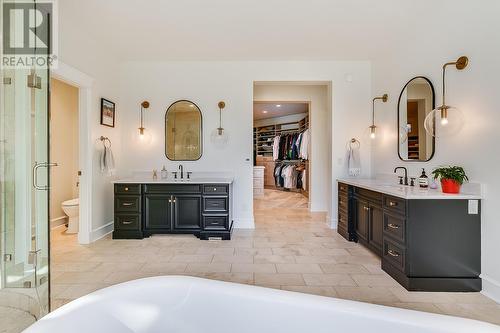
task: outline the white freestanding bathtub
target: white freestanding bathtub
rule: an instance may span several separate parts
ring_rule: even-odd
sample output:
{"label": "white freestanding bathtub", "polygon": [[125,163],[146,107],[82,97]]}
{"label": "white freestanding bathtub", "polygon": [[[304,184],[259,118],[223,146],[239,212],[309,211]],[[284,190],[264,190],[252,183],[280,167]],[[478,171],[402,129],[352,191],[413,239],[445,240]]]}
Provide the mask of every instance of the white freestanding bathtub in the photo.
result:
{"label": "white freestanding bathtub", "polygon": [[103,289],[78,299],[56,310],[43,318],[25,331],[29,333],[95,333],[99,332],[114,333],[136,332],[141,333],[186,333],[212,332],[217,333],[261,333],[272,332],[301,333],[305,332],[318,333],[359,333],[364,332],[403,333],[500,333],[500,327],[477,321],[351,301],[245,285],[181,276],[165,276],[132,281]]}

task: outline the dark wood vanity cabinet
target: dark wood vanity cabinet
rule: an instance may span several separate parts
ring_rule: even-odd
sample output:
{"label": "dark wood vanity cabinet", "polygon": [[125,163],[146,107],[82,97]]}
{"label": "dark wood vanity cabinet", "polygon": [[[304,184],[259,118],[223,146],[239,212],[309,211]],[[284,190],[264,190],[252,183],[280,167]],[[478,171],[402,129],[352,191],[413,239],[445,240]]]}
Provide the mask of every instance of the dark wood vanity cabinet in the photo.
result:
{"label": "dark wood vanity cabinet", "polygon": [[153,234],[170,233],[191,233],[202,239],[216,238],[221,239],[230,239],[231,232],[230,217],[230,197],[229,184],[217,184],[213,185],[188,183],[190,184],[135,184],[131,185],[115,184],[115,221],[113,238],[139,238],[148,237]]}
{"label": "dark wood vanity cabinet", "polygon": [[341,183],[339,183],[339,196],[351,203],[346,208],[339,205],[339,220],[341,215],[347,217],[347,223],[339,221],[338,233],[346,238],[345,230],[355,231],[349,238],[362,244],[381,257],[382,268],[408,290],[423,291],[481,291],[480,269],[480,250],[481,246],[480,225],[480,208],[476,215],[468,212],[469,202],[465,199],[414,199],[408,200]]}

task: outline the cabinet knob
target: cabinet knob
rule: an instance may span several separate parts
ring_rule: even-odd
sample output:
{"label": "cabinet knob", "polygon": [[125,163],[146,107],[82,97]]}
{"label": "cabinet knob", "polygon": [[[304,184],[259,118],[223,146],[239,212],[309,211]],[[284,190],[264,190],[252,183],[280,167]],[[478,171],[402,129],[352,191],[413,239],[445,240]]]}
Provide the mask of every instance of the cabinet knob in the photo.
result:
{"label": "cabinet knob", "polygon": [[127,187],[126,186],[124,190],[126,191],[129,191],[129,188]]}
{"label": "cabinet knob", "polygon": [[369,207],[365,206],[364,207],[363,206],[364,210],[368,211],[369,209]]}
{"label": "cabinet knob", "polygon": [[216,189],[214,186],[213,191],[217,191],[217,187]]}
{"label": "cabinet knob", "polygon": [[397,206],[397,202],[391,201],[389,201],[389,206],[393,207],[396,206]]}

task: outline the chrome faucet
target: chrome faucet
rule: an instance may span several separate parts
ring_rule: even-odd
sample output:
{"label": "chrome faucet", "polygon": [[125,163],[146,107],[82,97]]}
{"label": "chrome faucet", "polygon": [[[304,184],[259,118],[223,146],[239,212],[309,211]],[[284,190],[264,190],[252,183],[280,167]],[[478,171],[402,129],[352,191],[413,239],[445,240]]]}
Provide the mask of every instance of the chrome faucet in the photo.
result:
{"label": "chrome faucet", "polygon": [[178,169],[180,170],[180,179],[183,179],[184,177],[184,169],[182,165],[181,166],[180,164]]}
{"label": "chrome faucet", "polygon": [[[394,173],[398,173],[397,172],[398,169],[402,169],[404,170],[404,185],[408,185],[408,175],[407,168],[405,167],[397,167],[394,169]],[[401,176],[400,179],[400,184],[403,184],[403,179]]]}

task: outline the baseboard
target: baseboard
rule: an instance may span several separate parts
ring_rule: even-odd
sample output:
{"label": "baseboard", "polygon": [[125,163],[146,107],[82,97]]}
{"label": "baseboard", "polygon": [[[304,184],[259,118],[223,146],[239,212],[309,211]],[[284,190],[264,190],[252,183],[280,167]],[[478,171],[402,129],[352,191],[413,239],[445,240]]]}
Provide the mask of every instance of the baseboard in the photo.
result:
{"label": "baseboard", "polygon": [[500,282],[486,275],[482,274],[481,273],[482,285],[482,289],[481,293],[490,298],[496,302],[500,304]]}
{"label": "baseboard", "polygon": [[336,218],[332,218],[332,219],[327,220],[327,225],[332,229],[337,229],[337,227],[338,223]]}
{"label": "baseboard", "polygon": [[112,221],[107,224],[96,229],[91,232],[90,243],[94,242],[100,239],[113,232],[114,226],[114,222]]}
{"label": "baseboard", "polygon": [[234,224],[233,228],[236,229],[255,229],[254,217],[251,218],[235,218],[234,220]]}
{"label": "baseboard", "polygon": [[53,229],[54,229],[63,225],[67,223],[67,217],[65,216],[60,216],[62,217],[55,218],[50,220],[50,228]]}

